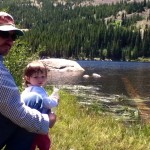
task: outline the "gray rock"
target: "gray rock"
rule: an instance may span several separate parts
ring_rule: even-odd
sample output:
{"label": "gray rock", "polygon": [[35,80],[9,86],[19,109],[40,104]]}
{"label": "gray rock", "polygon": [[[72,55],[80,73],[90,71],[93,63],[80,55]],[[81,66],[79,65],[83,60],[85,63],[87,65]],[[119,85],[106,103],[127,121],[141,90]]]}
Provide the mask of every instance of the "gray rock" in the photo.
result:
{"label": "gray rock", "polygon": [[59,71],[63,72],[70,71],[83,71],[81,72],[85,71],[76,61],[64,59],[54,58],[50,58],[48,59],[44,59],[40,60],[48,67],[48,70]]}

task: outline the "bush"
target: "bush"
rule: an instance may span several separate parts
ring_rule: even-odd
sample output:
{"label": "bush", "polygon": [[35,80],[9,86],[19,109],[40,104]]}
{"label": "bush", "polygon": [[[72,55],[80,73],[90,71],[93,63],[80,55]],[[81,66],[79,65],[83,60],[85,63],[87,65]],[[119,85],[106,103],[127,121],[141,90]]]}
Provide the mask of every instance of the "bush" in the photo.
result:
{"label": "bush", "polygon": [[21,86],[22,82],[23,72],[24,67],[31,61],[37,59],[39,59],[38,54],[39,53],[33,54],[32,55],[31,49],[28,45],[28,44],[22,41],[18,40],[17,40],[11,50],[9,54],[5,57],[5,61],[4,62],[7,67],[10,71],[13,76],[15,81],[18,86]]}

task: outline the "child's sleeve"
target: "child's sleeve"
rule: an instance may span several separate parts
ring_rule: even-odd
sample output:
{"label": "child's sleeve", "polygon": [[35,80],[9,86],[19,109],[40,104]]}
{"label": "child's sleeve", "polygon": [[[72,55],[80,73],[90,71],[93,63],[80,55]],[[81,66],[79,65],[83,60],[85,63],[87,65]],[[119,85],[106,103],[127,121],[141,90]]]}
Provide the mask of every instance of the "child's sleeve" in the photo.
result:
{"label": "child's sleeve", "polygon": [[53,107],[57,107],[59,99],[55,98],[56,97],[48,96],[50,97],[45,97],[43,98],[44,102],[43,100],[44,104],[44,107],[50,109]]}
{"label": "child's sleeve", "polygon": [[49,97],[45,97],[44,100],[44,107],[50,109],[53,107],[56,107],[58,105],[59,101],[59,89],[55,88],[54,89],[52,93]]}

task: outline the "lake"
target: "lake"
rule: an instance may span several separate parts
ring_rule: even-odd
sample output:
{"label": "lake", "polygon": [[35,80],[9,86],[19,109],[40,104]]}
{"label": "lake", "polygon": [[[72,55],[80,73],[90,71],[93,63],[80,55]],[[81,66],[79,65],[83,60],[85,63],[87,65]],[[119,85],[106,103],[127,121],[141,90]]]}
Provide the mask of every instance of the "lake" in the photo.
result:
{"label": "lake", "polygon": [[[78,97],[79,101],[82,105],[90,105],[96,102],[100,110],[103,110],[112,114],[116,117],[122,118],[126,121],[134,121],[138,120],[139,116],[139,112],[136,106],[137,103],[141,103],[141,101],[145,103],[150,102],[150,63],[134,62],[123,62],[101,61],[77,61],[85,70],[85,72],[69,72],[65,73],[61,72],[50,72],[49,77],[49,84],[55,85],[60,87],[60,88],[72,93]],[[96,73],[102,76],[99,78],[94,78],[91,74]],[[83,75],[89,75],[89,78],[83,78]],[[135,98],[136,100],[136,105],[135,102]]]}
{"label": "lake", "polygon": [[[97,89],[102,94],[107,95],[114,94],[119,95],[123,94],[124,95],[132,98],[136,97],[149,98],[150,94],[150,63],[134,62],[122,62],[102,61],[76,61],[85,69],[85,73],[70,72],[63,74],[65,73],[56,72],[51,74],[49,79],[51,84],[58,84],[63,86],[66,85],[76,85],[91,86]],[[92,77],[92,73],[96,73],[101,75],[101,77],[99,78],[94,78]],[[83,74],[84,76],[86,74],[90,76],[89,78],[83,78]]]}

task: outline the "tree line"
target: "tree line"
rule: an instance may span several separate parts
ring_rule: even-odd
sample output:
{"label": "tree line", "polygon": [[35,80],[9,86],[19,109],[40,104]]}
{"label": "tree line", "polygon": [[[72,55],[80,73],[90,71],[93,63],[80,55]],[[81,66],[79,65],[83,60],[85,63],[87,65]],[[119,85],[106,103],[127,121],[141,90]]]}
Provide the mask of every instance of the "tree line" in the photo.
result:
{"label": "tree line", "polygon": [[[150,57],[150,29],[148,25],[143,28],[136,28],[136,22],[144,19],[138,14],[146,9],[144,8],[150,9],[150,2],[145,0],[141,2],[137,2],[129,3],[122,1],[118,3],[112,4],[105,4],[97,6],[81,6],[82,0],[76,1],[67,1],[65,4],[61,3],[57,3],[53,0],[10,0],[4,0],[0,2],[0,10],[4,10],[8,12],[14,16],[17,25],[25,29],[29,29],[21,39],[22,40],[30,47],[28,51],[33,54],[37,52],[39,53],[40,57],[46,56],[47,57],[65,58],[80,59],[92,59],[96,58],[101,59],[107,59],[128,61],[137,59],[139,57]],[[119,20],[117,19],[117,15],[119,11],[127,13],[122,13]],[[127,14],[136,13],[130,17],[127,17],[127,15]],[[149,20],[149,16],[145,19]]]}

